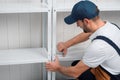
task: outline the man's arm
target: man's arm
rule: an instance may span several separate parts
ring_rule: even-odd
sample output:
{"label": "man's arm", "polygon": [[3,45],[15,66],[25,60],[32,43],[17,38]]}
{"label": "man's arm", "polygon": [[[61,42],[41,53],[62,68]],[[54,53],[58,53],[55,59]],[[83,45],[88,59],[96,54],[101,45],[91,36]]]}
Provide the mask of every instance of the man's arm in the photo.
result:
{"label": "man's arm", "polygon": [[64,75],[76,78],[80,76],[83,72],[89,69],[90,68],[81,61],[76,65],[74,66],[67,67],[60,65],[58,58],[56,56],[56,60],[54,62],[50,62],[46,63],[46,69],[50,71],[57,72],[59,72],[63,74]]}
{"label": "man's arm", "polygon": [[85,33],[83,32],[79,34],[73,38],[65,42],[59,42],[57,45],[57,49],[59,52],[63,52],[64,54],[65,56],[67,52],[67,48],[68,48],[78,43],[84,42],[84,41],[88,40],[90,35],[92,34],[90,33]]}
{"label": "man's arm", "polygon": [[74,78],[78,78],[82,73],[89,69],[90,68],[81,61],[75,66],[66,67],[62,66],[61,66],[58,71],[63,74]]}
{"label": "man's arm", "polygon": [[89,37],[91,34],[92,33],[87,33],[83,32],[81,33],[69,40],[64,43],[68,49],[71,45],[72,46],[75,45],[75,44],[83,42],[89,39]]}

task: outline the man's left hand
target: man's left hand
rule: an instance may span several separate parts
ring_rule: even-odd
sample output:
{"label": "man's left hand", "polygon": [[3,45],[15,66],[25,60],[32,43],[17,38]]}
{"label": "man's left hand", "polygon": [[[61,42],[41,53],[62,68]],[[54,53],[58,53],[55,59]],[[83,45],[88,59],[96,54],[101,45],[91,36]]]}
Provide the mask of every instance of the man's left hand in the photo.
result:
{"label": "man's left hand", "polygon": [[59,71],[59,70],[61,66],[59,62],[59,60],[57,56],[56,56],[55,60],[52,62],[47,62],[46,64],[46,68],[49,72],[50,71],[54,72]]}

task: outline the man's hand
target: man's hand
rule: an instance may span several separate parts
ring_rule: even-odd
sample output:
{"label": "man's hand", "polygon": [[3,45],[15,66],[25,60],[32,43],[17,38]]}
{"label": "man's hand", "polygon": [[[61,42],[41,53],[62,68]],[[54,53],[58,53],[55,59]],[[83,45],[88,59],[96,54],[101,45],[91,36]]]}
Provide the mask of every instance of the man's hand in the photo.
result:
{"label": "man's hand", "polygon": [[59,70],[61,66],[59,62],[58,57],[56,55],[55,61],[51,62],[47,62],[46,64],[46,68],[49,72],[50,71],[54,72],[59,71]]}
{"label": "man's hand", "polygon": [[57,46],[57,50],[60,52],[63,52],[63,56],[65,56],[67,53],[67,48],[64,42],[59,42]]}

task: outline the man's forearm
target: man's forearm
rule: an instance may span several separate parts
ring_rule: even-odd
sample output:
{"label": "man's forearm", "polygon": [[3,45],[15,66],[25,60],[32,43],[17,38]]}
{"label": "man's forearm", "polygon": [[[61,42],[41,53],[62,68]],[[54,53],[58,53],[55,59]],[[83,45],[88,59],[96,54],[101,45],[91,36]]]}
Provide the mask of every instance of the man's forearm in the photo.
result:
{"label": "man's forearm", "polygon": [[76,78],[79,76],[77,74],[76,76],[76,71],[75,71],[74,67],[68,67],[62,66],[58,69],[60,70],[58,71],[64,75]]}
{"label": "man's forearm", "polygon": [[69,48],[71,46],[75,45],[75,44],[83,42],[89,39],[89,35],[90,37],[91,33],[83,33],[85,32],[78,34],[78,35],[71,39],[65,42],[66,47]]}
{"label": "man's forearm", "polygon": [[84,72],[90,68],[81,61],[79,63],[74,66],[68,67],[60,66],[58,70],[59,72],[67,76],[68,76],[72,77],[77,78]]}

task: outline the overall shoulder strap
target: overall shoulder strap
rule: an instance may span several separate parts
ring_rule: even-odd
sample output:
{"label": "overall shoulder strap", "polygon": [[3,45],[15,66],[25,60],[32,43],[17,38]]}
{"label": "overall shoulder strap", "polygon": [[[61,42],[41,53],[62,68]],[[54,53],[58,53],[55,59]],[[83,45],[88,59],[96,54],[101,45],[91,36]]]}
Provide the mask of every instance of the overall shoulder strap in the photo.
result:
{"label": "overall shoulder strap", "polygon": [[113,23],[110,23],[114,25],[120,30],[120,28],[117,24]]}
{"label": "overall shoulder strap", "polygon": [[91,41],[93,41],[97,39],[100,39],[105,41],[109,44],[116,50],[119,55],[120,55],[120,50],[118,46],[111,40],[108,38],[104,36],[98,36]]}

